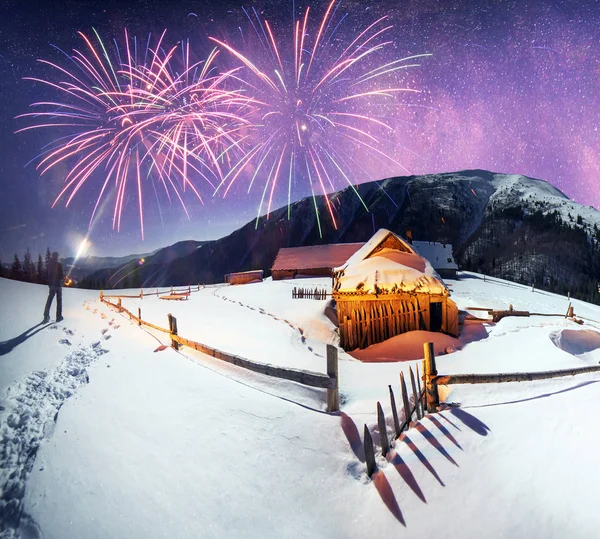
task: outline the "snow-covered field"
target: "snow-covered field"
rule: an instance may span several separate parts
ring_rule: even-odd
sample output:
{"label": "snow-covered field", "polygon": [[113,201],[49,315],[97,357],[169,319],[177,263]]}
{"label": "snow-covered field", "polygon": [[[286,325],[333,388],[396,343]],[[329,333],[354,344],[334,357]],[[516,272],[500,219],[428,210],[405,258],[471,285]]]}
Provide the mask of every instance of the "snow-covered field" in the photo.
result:
{"label": "snow-covered field", "polygon": [[[392,427],[387,385],[399,386],[399,372],[419,363],[423,340],[436,340],[439,373],[535,371],[597,364],[600,359],[600,308],[574,301],[575,314],[587,318],[583,327],[560,317],[507,318],[496,324],[468,324],[457,341],[422,332],[398,337],[364,352],[372,362],[362,362],[340,352],[341,414],[325,414],[325,391],[252,373],[183,347],[179,353],[168,347],[168,335],[144,330],[99,302],[97,292],[64,289],[64,322],[40,326],[47,287],[0,279],[2,310],[0,328],[0,537],[53,538],[340,537],[422,536],[467,537],[597,537],[600,520],[595,501],[600,474],[594,453],[600,439],[593,412],[600,398],[599,373],[528,383],[450,386],[444,398],[460,406],[426,417],[397,441],[387,460],[378,455],[379,472],[367,479],[360,439],[366,422],[377,444],[376,402],[380,400]],[[257,284],[208,287],[192,294],[188,302],[167,302],[154,297],[122,300],[124,306],[151,322],[167,328],[167,312],[177,317],[179,334],[222,350],[265,363],[325,372],[325,344],[337,342],[333,324],[323,315],[324,301],[291,300],[292,280]],[[465,273],[459,281],[448,281],[459,308],[483,307],[566,313],[567,298]],[[307,279],[303,286],[330,286],[327,279]],[[449,345],[458,351],[443,355]],[[417,358],[391,363],[396,358]]]}

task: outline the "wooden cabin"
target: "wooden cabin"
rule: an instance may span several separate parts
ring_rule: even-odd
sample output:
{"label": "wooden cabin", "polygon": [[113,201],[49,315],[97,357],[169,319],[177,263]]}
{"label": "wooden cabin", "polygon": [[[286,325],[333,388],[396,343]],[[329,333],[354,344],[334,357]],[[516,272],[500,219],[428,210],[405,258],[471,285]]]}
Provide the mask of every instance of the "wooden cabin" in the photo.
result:
{"label": "wooden cabin", "polygon": [[263,279],[263,270],[253,270],[244,272],[230,273],[225,275],[225,282],[231,285],[238,284],[245,284],[255,282],[261,282]]}
{"label": "wooden cabin", "polygon": [[343,264],[333,270],[332,296],[336,302],[340,333],[340,346],[346,350],[362,349],[402,333],[415,330],[439,331],[458,337],[458,308],[449,296],[449,290],[427,260],[418,254],[408,242],[388,230],[381,229]]}
{"label": "wooden cabin", "polygon": [[438,242],[424,241],[412,241],[411,245],[415,249],[418,254],[429,261],[436,272],[443,278],[456,279],[457,277],[458,266],[454,259],[452,245]]}
{"label": "wooden cabin", "polygon": [[301,277],[331,277],[333,268],[341,265],[353,255],[365,243],[349,243],[286,248],[280,249],[272,267],[272,280],[277,280]]}

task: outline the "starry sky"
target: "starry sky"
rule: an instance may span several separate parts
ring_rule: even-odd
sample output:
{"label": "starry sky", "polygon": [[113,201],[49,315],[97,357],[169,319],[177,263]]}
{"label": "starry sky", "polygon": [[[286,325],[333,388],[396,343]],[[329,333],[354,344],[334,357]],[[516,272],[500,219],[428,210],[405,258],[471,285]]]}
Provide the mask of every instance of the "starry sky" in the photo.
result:
{"label": "starry sky", "polygon": [[[547,180],[577,202],[600,208],[600,190],[596,187],[600,173],[600,6],[598,2],[546,1],[447,1],[419,0],[370,2],[347,0],[338,7],[337,20],[346,15],[339,32],[352,39],[365,25],[384,15],[390,19],[393,52],[399,57],[432,52],[410,76],[410,84],[423,92],[405,110],[394,132],[395,158],[406,169],[390,166],[371,171],[375,177],[442,172],[477,168],[506,173],[516,173]],[[145,237],[142,242],[135,198],[127,201],[120,233],[112,230],[112,212],[96,220],[92,229],[87,229],[95,200],[91,190],[81,189],[68,208],[61,204],[51,207],[64,182],[64,168],[39,176],[34,159],[53,137],[48,130],[14,134],[27,123],[14,117],[28,111],[31,103],[53,97],[48,89],[22,78],[46,75],[37,59],[61,60],[53,45],[67,51],[82,47],[78,31],[90,33],[94,27],[106,39],[121,38],[125,27],[131,35],[146,36],[167,29],[170,40],[189,39],[201,49],[208,47],[207,35],[228,41],[251,29],[242,7],[252,6],[270,21],[275,31],[291,24],[294,9],[298,17],[305,5],[299,1],[217,2],[198,0],[164,2],[156,0],[104,1],[7,1],[0,10],[0,151],[0,261],[9,263],[15,252],[22,254],[28,246],[35,255],[49,247],[65,256],[74,255],[83,238],[89,237],[89,254],[108,256],[145,253],[182,239],[206,240],[222,237],[255,217],[263,190],[236,187],[226,198],[206,196],[204,205],[188,198],[189,221],[178,205],[148,206],[145,217]],[[322,2],[308,2],[318,16],[327,6]],[[287,192],[274,200],[274,208],[287,202]],[[311,193],[299,188],[293,192],[294,199]]]}

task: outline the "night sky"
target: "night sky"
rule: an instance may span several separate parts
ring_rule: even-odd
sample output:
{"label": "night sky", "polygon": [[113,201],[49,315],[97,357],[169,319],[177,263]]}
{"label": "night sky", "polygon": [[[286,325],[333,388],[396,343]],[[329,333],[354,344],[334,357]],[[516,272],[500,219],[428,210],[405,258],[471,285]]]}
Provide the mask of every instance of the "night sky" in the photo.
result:
{"label": "night sky", "polygon": [[[598,2],[502,1],[487,2],[389,1],[369,2],[350,0],[340,4],[335,22],[346,16],[339,28],[339,37],[348,40],[384,14],[394,27],[387,37],[392,40],[390,59],[422,53],[433,53],[408,75],[407,83],[423,92],[407,102],[394,125],[394,158],[414,175],[476,168],[505,173],[516,173],[547,180],[578,202],[599,208],[600,136],[598,131],[600,104],[600,6]],[[73,255],[82,239],[89,234],[90,254],[113,256],[150,251],[182,239],[217,239],[255,218],[263,187],[248,192],[243,177],[225,199],[204,190],[205,204],[186,198],[191,221],[176,203],[147,204],[145,218],[145,238],[142,242],[135,196],[126,199],[121,232],[112,231],[112,210],[101,215],[88,233],[88,224],[102,177],[92,176],[66,209],[63,202],[51,207],[64,182],[65,168],[57,167],[41,177],[32,161],[57,134],[47,129],[14,134],[28,123],[14,117],[29,111],[30,103],[56,98],[49,89],[22,77],[48,77],[48,71],[36,59],[46,59],[65,65],[64,58],[52,45],[69,52],[83,46],[78,31],[91,35],[93,26],[107,41],[121,40],[126,27],[130,35],[160,34],[165,28],[170,43],[189,38],[200,57],[210,50],[208,35],[230,43],[249,37],[252,27],[241,6],[256,8],[280,36],[291,28],[294,6],[298,18],[307,4],[316,15],[311,24],[316,29],[327,3],[258,2],[248,5],[236,2],[180,1],[30,2],[26,0],[6,3],[0,12],[0,153],[0,260],[6,263],[29,247],[35,256],[49,247],[65,256]],[[375,159],[367,164],[374,178],[407,174],[400,166],[377,166]],[[287,204],[287,189],[275,194],[273,208]],[[293,190],[293,200],[311,193],[301,186]]]}

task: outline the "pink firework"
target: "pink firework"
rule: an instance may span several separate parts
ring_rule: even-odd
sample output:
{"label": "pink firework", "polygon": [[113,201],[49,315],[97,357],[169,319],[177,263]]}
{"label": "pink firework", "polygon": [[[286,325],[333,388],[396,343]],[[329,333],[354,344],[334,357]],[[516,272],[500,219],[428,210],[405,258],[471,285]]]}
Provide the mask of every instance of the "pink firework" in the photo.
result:
{"label": "pink firework", "polygon": [[254,18],[247,13],[259,42],[254,53],[243,52],[226,42],[211,38],[244,65],[247,71],[242,81],[257,107],[257,115],[245,154],[231,169],[219,185],[226,193],[240,176],[249,178],[251,187],[257,180],[264,181],[262,198],[258,211],[259,216],[266,199],[269,215],[276,187],[282,182],[287,185],[289,215],[293,185],[297,183],[309,186],[313,196],[318,192],[323,193],[334,227],[336,223],[333,206],[328,196],[340,183],[350,185],[354,190],[360,176],[363,181],[373,179],[363,164],[366,156],[389,168],[406,170],[386,149],[394,131],[394,114],[401,102],[401,96],[420,92],[402,82],[401,74],[418,65],[414,60],[431,54],[422,54],[401,58],[394,57],[394,42],[388,38],[391,28],[385,16],[376,20],[345,41],[340,31],[341,21],[334,20],[339,0],[332,0],[317,27],[309,31],[310,7],[293,25],[291,39],[282,45],[270,23],[261,19],[254,10]]}
{"label": "pink firework", "polygon": [[82,187],[92,179],[102,181],[90,221],[90,227],[100,202],[113,190],[115,195],[113,228],[120,229],[128,185],[136,189],[142,239],[144,235],[143,191],[146,180],[158,181],[170,202],[175,195],[189,217],[182,195],[188,188],[202,202],[202,197],[194,179],[201,178],[214,190],[214,180],[223,179],[222,169],[237,151],[251,106],[249,99],[238,91],[228,89],[228,82],[236,70],[219,73],[215,67],[216,49],[203,61],[191,62],[189,43],[182,43],[167,50],[163,49],[164,31],[154,46],[138,51],[137,40],[126,33],[124,50],[114,47],[111,55],[95,30],[97,45],[80,32],[86,46],[83,52],[76,50],[68,57],[72,63],[69,69],[45,60],[39,60],[53,69],[59,80],[30,79],[48,85],[61,96],[59,100],[39,102],[31,105],[38,110],[20,116],[42,121],[19,131],[47,128],[61,131],[61,135],[40,158],[38,168],[42,174],[64,162],[69,166],[64,185],[53,205],[65,196],[67,207]]}

